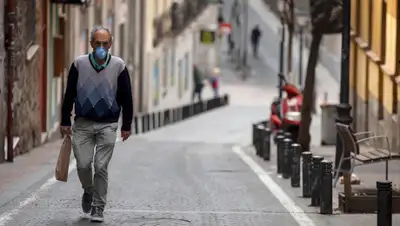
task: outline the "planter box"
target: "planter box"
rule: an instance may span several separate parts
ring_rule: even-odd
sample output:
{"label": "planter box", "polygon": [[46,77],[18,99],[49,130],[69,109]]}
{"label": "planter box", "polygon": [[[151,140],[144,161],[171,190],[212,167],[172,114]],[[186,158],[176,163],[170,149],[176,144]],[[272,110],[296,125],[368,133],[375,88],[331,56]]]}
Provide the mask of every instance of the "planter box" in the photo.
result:
{"label": "planter box", "polygon": [[[343,213],[375,213],[377,210],[377,203],[376,190],[374,191],[369,190],[364,192],[354,192],[351,198],[349,203],[346,203],[345,196],[343,192],[338,194],[339,208]],[[393,191],[392,200],[392,209],[393,213],[400,213],[400,195],[397,191]]]}

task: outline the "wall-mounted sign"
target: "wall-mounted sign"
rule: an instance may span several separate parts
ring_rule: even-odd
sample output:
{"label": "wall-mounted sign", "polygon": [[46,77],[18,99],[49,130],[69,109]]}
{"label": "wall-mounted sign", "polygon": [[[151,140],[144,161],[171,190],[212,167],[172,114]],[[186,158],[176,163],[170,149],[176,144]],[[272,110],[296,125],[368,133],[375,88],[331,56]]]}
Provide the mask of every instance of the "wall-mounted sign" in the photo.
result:
{"label": "wall-mounted sign", "polygon": [[216,32],[212,30],[209,30],[203,29],[201,30],[200,31],[200,42],[203,44],[214,44],[216,37]]}

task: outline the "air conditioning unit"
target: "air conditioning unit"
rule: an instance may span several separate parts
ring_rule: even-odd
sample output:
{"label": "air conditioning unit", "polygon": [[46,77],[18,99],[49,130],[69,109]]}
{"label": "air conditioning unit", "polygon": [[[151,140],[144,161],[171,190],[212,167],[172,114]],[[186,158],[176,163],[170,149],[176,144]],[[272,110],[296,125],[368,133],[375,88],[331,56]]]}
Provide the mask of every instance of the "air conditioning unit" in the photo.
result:
{"label": "air conditioning unit", "polygon": [[87,4],[89,0],[51,0],[51,3],[60,4],[68,4],[83,5]]}

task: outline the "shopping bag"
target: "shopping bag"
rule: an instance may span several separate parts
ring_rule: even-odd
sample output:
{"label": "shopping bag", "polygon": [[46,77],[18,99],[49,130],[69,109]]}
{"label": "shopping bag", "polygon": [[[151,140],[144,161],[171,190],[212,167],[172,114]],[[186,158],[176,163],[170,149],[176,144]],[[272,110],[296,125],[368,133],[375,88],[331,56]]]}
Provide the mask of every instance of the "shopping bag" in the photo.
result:
{"label": "shopping bag", "polygon": [[65,136],[59,153],[55,171],[55,177],[58,181],[67,182],[68,176],[69,166],[71,151],[72,144],[71,137],[69,136]]}

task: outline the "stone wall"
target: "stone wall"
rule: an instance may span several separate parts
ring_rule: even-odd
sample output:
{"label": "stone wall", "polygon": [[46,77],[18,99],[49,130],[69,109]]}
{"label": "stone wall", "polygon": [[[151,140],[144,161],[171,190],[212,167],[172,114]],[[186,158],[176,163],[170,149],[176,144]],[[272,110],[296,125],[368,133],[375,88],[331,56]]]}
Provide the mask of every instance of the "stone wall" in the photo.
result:
{"label": "stone wall", "polygon": [[[40,85],[39,64],[39,49],[36,49],[38,43],[40,43],[40,33],[38,27],[38,21],[42,0],[16,0],[16,18],[17,22],[16,31],[16,57],[15,80],[13,93],[14,97],[13,99],[14,115],[13,129],[14,135],[20,137],[20,140],[16,150],[17,154],[25,153],[34,147],[40,145],[41,135],[39,104],[39,89]],[[36,7],[37,11],[31,13],[32,7]]]}

